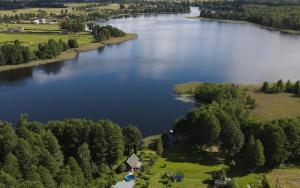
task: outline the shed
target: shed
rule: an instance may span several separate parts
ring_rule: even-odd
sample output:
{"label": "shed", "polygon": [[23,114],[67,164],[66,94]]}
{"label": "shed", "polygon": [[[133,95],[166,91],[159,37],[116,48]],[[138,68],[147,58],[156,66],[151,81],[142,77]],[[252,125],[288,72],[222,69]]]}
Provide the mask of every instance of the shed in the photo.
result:
{"label": "shed", "polygon": [[215,182],[214,183],[216,187],[225,187],[227,184],[226,180],[217,179],[213,181]]}
{"label": "shed", "polygon": [[139,163],[139,158],[134,154],[133,154],[127,159],[126,163],[133,169],[138,165],[139,165],[140,161]]}

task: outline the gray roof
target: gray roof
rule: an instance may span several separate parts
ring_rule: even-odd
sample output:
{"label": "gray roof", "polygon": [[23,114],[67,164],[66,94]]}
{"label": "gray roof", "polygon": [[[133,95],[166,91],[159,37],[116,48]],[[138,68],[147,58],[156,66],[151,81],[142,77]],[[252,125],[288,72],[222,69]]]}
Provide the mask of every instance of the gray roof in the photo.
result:
{"label": "gray roof", "polygon": [[133,154],[128,158],[129,159],[125,162],[132,168],[137,165],[138,161],[139,163],[139,158],[134,154]]}

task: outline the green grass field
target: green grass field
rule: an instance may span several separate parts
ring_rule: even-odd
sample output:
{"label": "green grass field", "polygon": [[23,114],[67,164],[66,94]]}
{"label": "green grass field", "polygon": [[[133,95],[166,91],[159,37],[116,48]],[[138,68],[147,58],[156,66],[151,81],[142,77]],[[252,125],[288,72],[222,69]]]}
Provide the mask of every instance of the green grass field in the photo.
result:
{"label": "green grass field", "polygon": [[[249,110],[251,114],[260,119],[269,120],[288,117],[289,118],[300,118],[300,97],[296,97],[292,94],[285,93],[273,94],[266,94],[258,91],[261,85],[239,85],[244,90],[246,94],[251,96],[256,99],[256,108],[252,110]],[[174,92],[178,94],[193,94],[201,82],[187,82],[189,83],[178,84],[174,86]]]}
{"label": "green grass field", "polygon": [[12,23],[6,24],[8,23],[3,23],[1,24],[0,25],[0,30],[4,31],[9,28],[14,29],[18,27],[22,27],[24,28],[24,32],[47,32],[60,33],[61,31],[61,30],[58,24],[33,24],[27,23],[29,24],[24,23],[20,24],[18,23],[16,24]]}
{"label": "green grass field", "polygon": [[299,188],[300,186],[300,168],[291,168],[289,169],[275,169],[273,170],[269,173],[267,175],[270,181],[272,186],[275,188],[280,186],[280,188]]}
{"label": "green grass field", "polygon": [[[168,174],[170,176],[178,172],[184,173],[184,180],[181,182],[172,182],[170,187],[179,188],[203,188],[210,187],[212,182],[211,176],[212,172],[223,169],[228,167],[221,161],[216,160],[205,160],[195,157],[196,155],[187,154],[185,151],[175,151],[169,152],[163,157],[159,157],[158,159],[150,169],[145,171],[149,178],[149,187],[161,188],[165,188],[167,186],[161,182],[162,178],[161,178],[164,174]],[[246,188],[247,184],[252,184],[258,181],[261,176],[260,174],[251,173],[251,174],[235,175],[234,179],[237,181],[241,188]],[[139,188],[139,185],[135,186]]]}
{"label": "green grass field", "polygon": [[6,43],[11,43],[15,41],[15,40],[19,40],[20,41],[22,45],[30,47],[32,50],[36,49],[39,43],[45,43],[50,39],[58,40],[61,39],[66,42],[69,39],[73,38],[77,40],[79,44],[80,45],[90,43],[94,41],[93,36],[89,33],[69,34],[59,34],[47,33],[43,34],[43,33],[28,34],[24,33],[25,34],[19,33],[0,33],[0,45]]}

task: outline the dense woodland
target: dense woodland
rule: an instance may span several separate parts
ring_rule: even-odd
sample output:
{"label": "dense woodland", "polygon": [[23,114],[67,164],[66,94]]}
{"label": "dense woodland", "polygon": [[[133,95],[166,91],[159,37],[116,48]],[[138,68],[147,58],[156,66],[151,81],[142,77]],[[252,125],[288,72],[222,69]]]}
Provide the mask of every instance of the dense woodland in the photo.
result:
{"label": "dense woodland", "polygon": [[245,95],[238,86],[226,84],[202,84],[197,90],[195,97],[197,104],[185,117],[178,120],[174,127],[174,134],[178,140],[178,144],[194,149],[198,148],[204,152],[208,151],[212,146],[217,147],[220,152],[220,157],[224,157],[229,165],[233,168],[237,166],[244,169],[245,168],[250,171],[270,169],[283,165],[292,165],[300,162],[300,123],[299,119],[278,119],[271,121],[263,121],[251,116],[246,110],[255,103],[250,97]]}
{"label": "dense woodland", "polygon": [[142,142],[142,137],[141,133],[136,127],[128,126],[122,129],[116,124],[108,120],[93,121],[84,119],[73,119],[61,121],[50,121],[46,125],[38,122],[28,122],[28,115],[21,115],[20,119],[16,125],[1,121],[0,126],[0,187],[44,188],[67,187],[109,187],[116,182],[115,171],[115,167],[127,156],[140,149]]}
{"label": "dense woodland", "polygon": [[265,26],[274,28],[283,29],[300,30],[300,5],[296,4],[292,4],[282,3],[278,2],[277,4],[267,3],[248,2],[236,1],[231,2],[225,1],[219,2],[213,2],[201,3],[200,6],[201,12],[200,16],[206,18],[220,19],[239,20],[247,21],[252,23],[259,24]]}
{"label": "dense woodland", "polygon": [[70,48],[74,48],[79,46],[78,45],[75,39],[70,39],[67,44],[61,40],[57,41],[50,39],[47,44],[41,43],[38,45],[38,49],[34,51],[31,51],[28,47],[24,46],[22,46],[18,40],[14,41],[14,44],[4,44],[0,46],[0,66],[3,65],[13,65],[26,63],[30,61],[30,60],[34,60],[41,59],[41,60],[54,58],[59,55],[61,54],[61,52],[65,51]]}

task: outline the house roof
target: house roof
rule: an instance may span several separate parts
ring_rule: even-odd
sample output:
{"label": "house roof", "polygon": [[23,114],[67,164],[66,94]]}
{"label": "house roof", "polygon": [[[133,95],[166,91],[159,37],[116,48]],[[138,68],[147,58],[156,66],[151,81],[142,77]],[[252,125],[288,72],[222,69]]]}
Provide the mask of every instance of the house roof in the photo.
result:
{"label": "house roof", "polygon": [[139,158],[134,154],[133,154],[128,158],[129,159],[125,162],[132,168],[138,164],[139,160]]}

